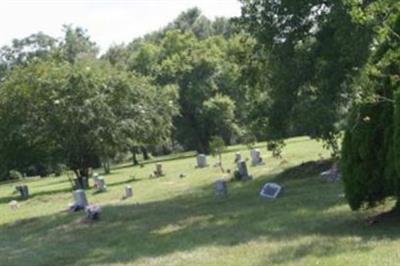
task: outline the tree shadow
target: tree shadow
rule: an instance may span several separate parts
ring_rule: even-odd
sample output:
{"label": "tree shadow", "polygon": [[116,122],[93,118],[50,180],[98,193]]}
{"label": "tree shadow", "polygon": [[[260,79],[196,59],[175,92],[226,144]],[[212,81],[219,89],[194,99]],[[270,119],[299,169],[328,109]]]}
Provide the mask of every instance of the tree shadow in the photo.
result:
{"label": "tree shadow", "polygon": [[18,192],[14,192],[10,193],[13,195],[9,196],[1,197],[0,200],[0,204],[6,204],[13,200],[22,201],[28,201],[35,198],[43,196],[49,196],[57,194],[62,193],[72,192],[73,190],[69,187],[65,187],[67,188],[63,188],[52,190],[43,191],[37,192],[33,192],[31,188],[30,190],[30,194],[28,198],[21,198]]}
{"label": "tree shadow", "polygon": [[[371,228],[360,223],[359,219],[350,213],[349,208],[339,211],[329,211],[345,204],[344,200],[336,197],[341,188],[337,185],[318,182],[318,176],[303,178],[288,177],[285,172],[277,176],[262,176],[246,183],[233,182],[229,183],[229,194],[227,198],[215,198],[213,184],[198,188],[194,192],[178,196],[167,200],[137,204],[129,204],[127,200],[124,205],[104,206],[101,221],[94,223],[85,223],[81,221],[82,214],[57,214],[28,221],[0,226],[3,235],[14,237],[15,242],[6,247],[9,261],[20,261],[22,247],[29,247],[31,251],[39,255],[41,264],[50,264],[55,261],[62,261],[67,264],[87,265],[91,264],[134,263],[141,259],[160,257],[177,252],[186,252],[210,245],[217,246],[236,246],[260,239],[287,242],[306,236],[320,236],[331,241],[323,244],[319,239],[310,242],[286,246],[271,254],[267,261],[277,264],[282,264],[295,261],[309,255],[326,256],[344,252],[366,250],[368,246],[362,243],[372,239],[397,239],[400,233],[395,226]],[[285,188],[285,194],[277,200],[269,201],[262,199],[257,195],[263,184],[267,182],[280,182]],[[357,236],[363,240],[356,246],[336,247],[341,244],[340,237]],[[49,245],[37,245],[37,238],[43,243],[51,243],[52,252],[48,253]],[[40,264],[32,261],[31,265]],[[92,249],[100,252],[90,252]]]}

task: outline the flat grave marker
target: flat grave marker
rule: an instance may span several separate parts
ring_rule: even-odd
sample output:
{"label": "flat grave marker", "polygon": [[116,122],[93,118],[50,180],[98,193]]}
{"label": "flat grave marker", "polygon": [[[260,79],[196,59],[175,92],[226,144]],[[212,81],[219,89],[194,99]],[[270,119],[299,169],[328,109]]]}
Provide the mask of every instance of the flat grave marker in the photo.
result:
{"label": "flat grave marker", "polygon": [[283,187],[275,183],[266,183],[263,187],[260,192],[260,196],[267,199],[276,199],[281,192]]}

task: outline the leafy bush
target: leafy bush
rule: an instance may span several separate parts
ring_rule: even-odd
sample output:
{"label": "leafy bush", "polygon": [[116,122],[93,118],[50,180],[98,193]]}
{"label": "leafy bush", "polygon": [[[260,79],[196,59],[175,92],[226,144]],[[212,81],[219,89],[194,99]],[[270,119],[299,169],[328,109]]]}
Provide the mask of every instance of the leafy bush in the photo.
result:
{"label": "leafy bush", "polygon": [[282,151],[286,144],[285,143],[283,140],[275,140],[273,141],[268,141],[267,146],[267,150],[272,152],[273,157],[277,158],[281,157],[281,155]]}
{"label": "leafy bush", "polygon": [[9,173],[9,178],[12,179],[21,179],[23,176],[19,171],[15,170],[10,170]]}
{"label": "leafy bush", "polygon": [[53,167],[53,170],[56,177],[58,177],[62,175],[67,169],[67,166],[64,164],[59,163],[57,164]]}
{"label": "leafy bush", "polygon": [[354,210],[360,209],[365,203],[367,207],[372,207],[394,193],[393,185],[394,175],[394,163],[393,153],[391,147],[393,144],[393,108],[391,104],[385,103],[368,103],[357,107],[352,111],[345,134],[342,147],[341,165],[346,197],[350,206]]}

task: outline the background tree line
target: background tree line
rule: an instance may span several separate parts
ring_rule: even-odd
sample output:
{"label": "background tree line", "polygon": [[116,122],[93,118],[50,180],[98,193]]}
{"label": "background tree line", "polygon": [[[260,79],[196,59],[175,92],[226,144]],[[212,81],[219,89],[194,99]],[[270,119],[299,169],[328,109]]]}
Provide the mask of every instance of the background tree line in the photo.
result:
{"label": "background tree line", "polygon": [[352,208],[357,209],[363,206],[372,206],[389,196],[398,196],[398,142],[398,115],[399,45],[400,33],[399,2],[388,0],[371,1],[367,0],[241,0],[242,16],[232,19],[218,18],[211,20],[203,16],[197,8],[185,11],[163,29],[133,40],[127,44],[115,45],[99,56],[98,49],[85,30],[68,26],[64,28],[65,35],[61,40],[39,33],[14,42],[0,50],[0,146],[1,176],[6,177],[9,170],[14,169],[26,172],[30,166],[65,164],[76,171],[77,176],[86,175],[87,167],[102,163],[107,165],[117,154],[142,150],[146,153],[148,148],[161,147],[165,152],[179,148],[208,153],[210,140],[220,136],[226,144],[255,142],[266,139],[274,149],[282,148],[285,138],[296,135],[307,135],[321,140],[332,149],[334,157],[340,160],[347,197]]}

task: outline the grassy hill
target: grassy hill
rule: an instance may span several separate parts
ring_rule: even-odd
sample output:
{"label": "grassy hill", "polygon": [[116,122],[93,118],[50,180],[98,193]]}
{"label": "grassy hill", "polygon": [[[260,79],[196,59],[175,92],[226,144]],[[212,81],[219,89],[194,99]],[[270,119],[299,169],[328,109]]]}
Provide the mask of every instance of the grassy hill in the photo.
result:
{"label": "grassy hill", "polygon": [[[236,182],[229,183],[229,196],[225,199],[217,199],[214,195],[214,182],[222,175],[219,168],[211,167],[216,158],[209,157],[210,168],[195,169],[196,162],[193,152],[161,158],[166,176],[159,178],[148,178],[154,167],[154,161],[146,164],[143,168],[126,165],[116,166],[110,175],[106,176],[108,192],[93,195],[93,189],[87,192],[89,202],[101,205],[103,209],[101,221],[93,223],[84,222],[82,213],[69,213],[63,211],[72,200],[71,188],[67,177],[26,180],[32,196],[27,200],[20,202],[20,208],[12,211],[8,205],[16,196],[13,192],[16,183],[0,183],[0,265],[177,265],[382,265],[395,265],[399,262],[400,232],[397,222],[372,225],[366,224],[366,218],[380,211],[390,208],[391,202],[378,209],[357,213],[351,212],[342,195],[343,191],[342,184],[322,182],[318,175],[319,170],[304,162],[320,160],[320,154],[326,158],[330,155],[320,144],[307,138],[295,138],[289,140],[283,155],[286,162],[271,157],[263,144],[259,144],[267,165],[254,167],[249,166],[249,171],[255,178],[251,181],[242,183]],[[285,187],[284,194],[276,201],[266,201],[257,196],[263,184],[269,181],[277,182]],[[240,151],[245,157],[249,157],[249,151],[243,146],[233,146],[223,155],[224,167],[234,169],[233,159],[235,151]],[[127,184],[133,185],[134,197],[123,201],[121,197]],[[178,178],[181,173],[185,174],[186,178]]]}

